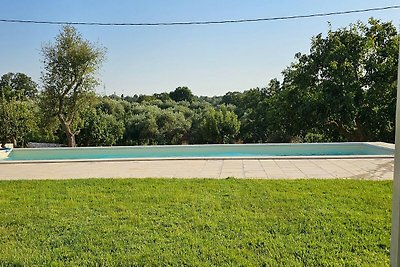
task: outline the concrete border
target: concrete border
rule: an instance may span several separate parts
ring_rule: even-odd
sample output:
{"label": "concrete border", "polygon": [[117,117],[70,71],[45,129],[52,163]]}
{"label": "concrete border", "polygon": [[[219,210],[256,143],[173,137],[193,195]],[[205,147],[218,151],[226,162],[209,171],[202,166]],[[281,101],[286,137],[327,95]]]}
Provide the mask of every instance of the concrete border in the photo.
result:
{"label": "concrete border", "polygon": [[247,159],[241,160],[237,159],[221,160],[177,160],[127,161],[101,162],[97,161],[87,162],[67,162],[31,163],[0,165],[0,180],[75,179],[100,178],[202,178],[223,179],[229,177],[252,179],[250,178],[265,179],[355,179],[378,180],[391,180],[393,176],[393,159],[381,158],[366,158],[362,159]]}

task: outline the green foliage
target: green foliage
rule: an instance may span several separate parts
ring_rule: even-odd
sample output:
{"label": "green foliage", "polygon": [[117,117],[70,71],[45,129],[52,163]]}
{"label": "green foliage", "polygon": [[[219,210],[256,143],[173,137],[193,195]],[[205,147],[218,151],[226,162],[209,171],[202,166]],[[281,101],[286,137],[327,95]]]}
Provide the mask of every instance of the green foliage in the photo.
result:
{"label": "green foliage", "polygon": [[227,179],[223,180],[178,179],[173,180],[147,179],[92,179],[86,180],[52,181],[0,181],[0,261],[2,265],[17,266],[159,266],[167,265],[174,266],[389,266],[389,257],[391,212],[391,181],[379,182],[344,180],[300,180],[296,181]]}
{"label": "green foliage", "polygon": [[114,145],[122,138],[124,131],[124,126],[123,121],[118,121],[115,116],[106,113],[100,109],[91,109],[82,113],[82,118],[84,122],[83,126],[77,139],[77,143],[82,146],[107,146]]}
{"label": "green foliage", "polygon": [[159,108],[151,106],[144,106],[137,104],[131,106],[131,108],[128,113],[125,123],[124,139],[127,145],[143,145],[154,144],[156,138],[158,134],[158,128],[156,120],[156,114],[160,112]]}
{"label": "green foliage", "polygon": [[88,41],[83,39],[73,26],[64,26],[57,37],[55,43],[43,46],[42,50],[44,66],[44,71],[42,74],[42,79],[44,86],[42,101],[43,112],[47,118],[57,117],[65,131],[69,146],[75,146],[75,136],[79,131],[81,126],[80,119],[81,112],[90,105],[93,94],[93,87],[98,84],[95,74],[104,58],[105,50],[92,44]]}
{"label": "green foliage", "polygon": [[1,76],[0,81],[0,98],[7,100],[15,99],[20,101],[34,98],[38,92],[37,88],[37,84],[28,76],[22,73],[8,73]]}
{"label": "green foliage", "polygon": [[35,99],[37,95],[37,84],[28,76],[22,73],[8,73],[1,76],[0,81],[0,143],[12,142],[16,146],[25,146],[29,140],[34,138],[38,132],[39,114],[36,101]]}
{"label": "green foliage", "polygon": [[24,101],[13,99],[5,100],[4,98],[0,100],[0,140],[3,144],[10,142],[14,144],[14,146],[25,146],[27,143],[38,130],[38,121],[37,116],[36,103],[32,101]]}
{"label": "green foliage", "polygon": [[238,106],[238,112],[243,114],[240,119],[241,123],[241,128],[240,135],[241,139],[245,142],[254,142],[254,143],[267,141],[267,127],[269,126],[269,122],[265,112],[265,104],[267,99],[267,95],[265,93],[265,89],[256,88],[245,91],[242,95],[240,104]]}
{"label": "green foliage", "polygon": [[278,95],[280,88],[280,83],[276,80],[272,80],[267,88],[255,88],[247,90],[242,93],[236,92],[228,92],[222,99],[222,103],[234,105],[235,109],[234,110],[238,116],[240,121],[240,127],[239,138],[243,141],[247,143],[249,142],[254,143],[272,141],[276,141],[273,135],[280,136],[279,141],[283,141],[284,133],[277,128],[279,127],[273,128],[276,119],[275,116],[279,114],[273,114],[272,110],[280,111],[281,109],[280,103],[274,101],[272,97]]}
{"label": "green foliage", "polygon": [[319,34],[312,39],[310,54],[296,54],[296,62],[283,72],[284,78],[282,85],[275,79],[265,88],[259,89],[251,89],[242,93],[236,92],[229,92],[222,97],[222,102],[236,105],[235,113],[239,116],[241,123],[240,138],[246,142],[289,142],[300,136],[304,136],[303,141],[311,140],[309,134],[316,134],[321,136],[320,140],[343,141],[394,141],[394,127],[398,54],[398,34],[392,23],[384,23],[371,18],[368,25],[358,23],[335,31],[330,30],[326,36]]}
{"label": "green foliage", "polygon": [[315,133],[309,132],[311,133],[307,133],[303,139],[302,142],[309,143],[318,143],[331,142],[331,140],[324,135],[322,134]]}
{"label": "green foliage", "polygon": [[202,143],[231,143],[235,141],[240,128],[240,123],[237,116],[234,112],[228,110],[227,105],[220,105],[219,109],[209,108],[205,113],[198,126],[199,128],[198,132],[201,134],[201,139]]}
{"label": "green foliage", "polygon": [[[398,55],[398,35],[395,27],[390,23],[384,23],[370,18],[369,25],[365,25],[360,22],[335,31],[330,30],[325,38],[321,33],[313,38],[309,54],[302,55],[298,53],[296,62],[284,72],[285,79],[282,87],[288,107],[285,117],[293,116],[295,120],[302,119],[302,125],[296,125],[295,130],[307,131],[312,128],[317,128],[325,134],[329,134],[335,139],[339,136],[349,141],[372,141],[379,140],[394,141],[395,95],[396,90]],[[324,131],[328,127],[330,132]]]}
{"label": "green foliage", "polygon": [[256,88],[242,92],[229,92],[223,96],[222,103],[236,105],[235,112],[238,116],[241,123],[239,138],[246,142],[290,142],[295,140],[312,141],[381,141],[394,142],[394,130],[398,53],[398,34],[393,24],[370,19],[368,26],[360,22],[346,28],[342,28],[335,31],[329,30],[326,36],[319,34],[312,39],[311,46],[309,54],[296,54],[296,61],[283,72],[284,78],[282,85],[274,78],[266,88]]}
{"label": "green foliage", "polygon": [[211,104],[211,105],[215,107],[221,105],[222,103],[223,105],[222,100],[224,96],[215,96],[211,97],[207,96],[200,96],[197,98],[201,101],[204,101]]}
{"label": "green foliage", "polygon": [[191,126],[191,118],[190,120],[191,113],[189,109],[183,106],[174,106],[174,108],[161,109],[160,107],[152,105],[151,104],[141,105],[139,104],[133,105],[128,113],[126,120],[124,137],[126,144],[133,145],[164,144],[182,144],[186,139]]}
{"label": "green foliage", "polygon": [[125,116],[125,108],[127,104],[120,100],[114,100],[110,98],[106,97],[103,98],[99,100],[101,101],[97,104],[96,108],[101,111],[107,114],[114,116],[117,120],[122,120]]}
{"label": "green foliage", "polygon": [[159,135],[157,139],[157,144],[180,144],[184,141],[183,137],[187,134],[191,126],[191,121],[186,119],[183,113],[179,112],[174,112],[172,109],[162,110],[162,111],[157,118],[157,124],[159,132]]}
{"label": "green foliage", "polygon": [[127,145],[145,145],[156,144],[155,140],[158,134],[158,129],[155,116],[150,113],[140,114],[134,115],[128,119],[125,129],[124,138]]}
{"label": "green foliage", "polygon": [[170,98],[175,101],[177,102],[182,101],[186,101],[191,102],[194,98],[194,96],[191,91],[188,87],[178,87],[173,91],[169,93]]}

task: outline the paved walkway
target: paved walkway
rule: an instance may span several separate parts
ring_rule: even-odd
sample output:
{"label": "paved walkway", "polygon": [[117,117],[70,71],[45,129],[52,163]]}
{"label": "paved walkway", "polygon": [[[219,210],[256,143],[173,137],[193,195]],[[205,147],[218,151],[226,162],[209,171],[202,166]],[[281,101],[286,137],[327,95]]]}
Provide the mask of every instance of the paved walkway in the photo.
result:
{"label": "paved walkway", "polygon": [[174,160],[152,161],[125,161],[103,162],[34,163],[12,164],[0,164],[0,180],[35,179],[66,179],[89,178],[143,178],[147,177],[168,178],[225,178],[229,177],[244,178],[287,179],[312,178],[328,179],[337,178],[344,178],[378,180],[387,180],[393,178],[393,159],[295,159],[263,160]]}

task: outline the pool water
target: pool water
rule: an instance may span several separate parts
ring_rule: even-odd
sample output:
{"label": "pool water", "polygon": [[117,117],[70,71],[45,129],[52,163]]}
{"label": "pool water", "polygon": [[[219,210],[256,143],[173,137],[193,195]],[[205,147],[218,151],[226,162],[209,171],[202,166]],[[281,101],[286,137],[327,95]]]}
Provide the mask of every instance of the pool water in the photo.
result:
{"label": "pool water", "polygon": [[291,156],[342,156],[385,155],[390,156],[394,155],[394,149],[373,145],[366,143],[324,143],[320,144],[245,144],[223,145],[191,145],[169,146],[147,146],[125,147],[99,147],[77,148],[48,148],[14,149],[4,161],[20,161],[43,160],[74,160],[119,159],[167,158],[252,158]]}

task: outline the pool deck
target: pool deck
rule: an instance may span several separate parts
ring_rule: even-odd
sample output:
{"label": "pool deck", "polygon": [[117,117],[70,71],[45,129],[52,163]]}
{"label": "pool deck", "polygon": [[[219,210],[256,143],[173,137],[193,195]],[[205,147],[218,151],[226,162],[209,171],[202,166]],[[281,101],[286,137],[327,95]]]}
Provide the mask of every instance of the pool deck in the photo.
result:
{"label": "pool deck", "polygon": [[330,179],[341,178],[375,180],[393,180],[394,158],[378,158],[350,159],[225,159],[169,160],[113,161],[70,162],[36,163],[17,163],[0,165],[0,180],[23,180],[46,179],[70,179],[93,178],[209,178],[223,179],[228,177],[243,178],[272,179],[298,179],[307,178]]}

